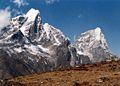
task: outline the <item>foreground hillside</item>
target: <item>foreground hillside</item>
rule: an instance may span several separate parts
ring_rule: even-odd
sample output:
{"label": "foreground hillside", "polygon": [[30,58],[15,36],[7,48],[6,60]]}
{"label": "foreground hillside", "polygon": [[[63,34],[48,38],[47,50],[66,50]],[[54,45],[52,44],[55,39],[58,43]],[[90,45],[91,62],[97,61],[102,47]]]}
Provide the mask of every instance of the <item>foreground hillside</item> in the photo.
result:
{"label": "foreground hillside", "polygon": [[10,84],[8,85],[13,84],[16,86],[120,86],[120,61],[112,61],[110,62],[104,62],[92,64],[82,65],[78,67],[74,68],[60,69],[57,70],[53,72],[48,72],[44,73],[36,74],[25,76],[15,77],[17,78],[11,79],[1,84],[7,84],[5,85]]}

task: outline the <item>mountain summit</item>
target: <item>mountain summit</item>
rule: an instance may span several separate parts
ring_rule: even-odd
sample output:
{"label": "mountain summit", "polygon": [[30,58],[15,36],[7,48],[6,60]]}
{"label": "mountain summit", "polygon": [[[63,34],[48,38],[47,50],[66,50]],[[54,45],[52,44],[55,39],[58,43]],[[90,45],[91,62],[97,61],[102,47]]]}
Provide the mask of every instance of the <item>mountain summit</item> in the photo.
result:
{"label": "mountain summit", "polygon": [[[92,62],[97,62],[104,61],[108,59],[112,59],[110,58],[115,56],[111,53],[105,38],[103,33],[102,32],[100,27],[95,28],[97,29],[90,30],[81,34],[80,37],[77,38],[74,44],[74,46],[76,49],[76,50],[78,57],[79,61],[77,62],[82,63],[84,63],[84,59],[86,58],[90,60],[86,60],[89,62],[87,63]],[[86,57],[85,57],[81,59],[81,57],[84,57],[82,56],[86,56]]]}
{"label": "mountain summit", "polygon": [[58,29],[52,26],[47,23],[43,24],[40,16],[40,12],[39,11],[34,9],[30,9],[25,15],[21,15],[11,19],[11,24],[6,27],[5,27],[1,30],[0,43],[0,66],[0,70],[3,72],[0,72],[0,78],[22,75],[30,74],[31,73],[50,71],[57,67],[64,66],[65,64],[65,66],[69,65],[69,61],[70,55],[68,46],[70,43],[67,37],[65,37],[63,33]]}
{"label": "mountain summit", "polygon": [[103,61],[113,56],[109,50],[107,43],[104,37],[104,35],[99,27],[93,30],[91,30],[81,34],[81,35],[76,41],[74,44],[71,44],[67,37],[58,29],[47,23],[44,24],[40,16],[40,12],[38,10],[31,8],[26,14],[18,16],[14,18],[12,18],[9,25],[1,30],[0,39],[0,78],[2,79],[20,75],[24,75],[33,73],[51,71],[55,69],[56,68],[70,66],[74,66],[77,64],[83,64],[95,62],[99,61]]}

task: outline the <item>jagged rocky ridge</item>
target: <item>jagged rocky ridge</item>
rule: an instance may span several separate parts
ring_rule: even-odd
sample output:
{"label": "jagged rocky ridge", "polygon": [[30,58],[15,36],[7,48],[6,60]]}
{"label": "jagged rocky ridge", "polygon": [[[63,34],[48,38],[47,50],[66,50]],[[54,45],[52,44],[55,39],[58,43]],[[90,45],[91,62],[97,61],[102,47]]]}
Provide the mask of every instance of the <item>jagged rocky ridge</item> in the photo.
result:
{"label": "jagged rocky ridge", "polygon": [[24,75],[33,73],[51,71],[58,67],[74,66],[76,65],[90,63],[98,61],[102,61],[107,59],[113,57],[113,56],[109,50],[107,43],[104,37],[104,34],[102,33],[100,28],[97,28],[93,30],[91,30],[81,34],[81,36],[77,39],[75,43],[71,44],[67,37],[65,37],[63,33],[58,29],[52,26],[47,23],[43,24],[40,16],[40,12],[39,11],[34,9],[30,9],[25,15],[21,15],[11,19],[10,23],[11,24],[6,27],[5,27],[1,30],[0,39],[0,78],[2,79],[20,75]]}

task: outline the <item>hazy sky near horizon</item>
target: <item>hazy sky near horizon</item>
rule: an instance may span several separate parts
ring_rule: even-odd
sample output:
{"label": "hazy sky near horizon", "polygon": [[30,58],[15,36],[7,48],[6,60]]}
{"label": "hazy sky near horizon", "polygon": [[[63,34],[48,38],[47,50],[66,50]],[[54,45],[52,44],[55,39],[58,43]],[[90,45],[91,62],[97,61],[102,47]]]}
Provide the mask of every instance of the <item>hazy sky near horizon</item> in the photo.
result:
{"label": "hazy sky near horizon", "polygon": [[[55,27],[60,29],[63,33],[71,39],[71,41],[74,41],[74,36],[78,37],[81,33],[91,29],[95,29],[96,27],[100,27],[105,35],[105,37],[112,52],[120,56],[120,0],[0,0],[0,14],[2,9],[3,10],[6,10],[11,13],[11,17],[26,13],[30,8],[34,8],[40,10],[40,14],[43,22],[47,22]],[[4,16],[1,14],[0,15],[0,16]]]}

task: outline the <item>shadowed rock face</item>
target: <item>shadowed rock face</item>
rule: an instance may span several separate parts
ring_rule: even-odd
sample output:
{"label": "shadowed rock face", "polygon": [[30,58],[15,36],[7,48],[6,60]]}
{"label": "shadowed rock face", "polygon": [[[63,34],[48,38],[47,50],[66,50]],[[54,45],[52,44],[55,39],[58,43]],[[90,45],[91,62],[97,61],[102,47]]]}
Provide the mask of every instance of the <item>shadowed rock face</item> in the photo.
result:
{"label": "shadowed rock face", "polygon": [[74,44],[71,44],[67,37],[65,37],[63,33],[58,29],[52,26],[47,23],[43,24],[40,16],[40,12],[39,11],[34,9],[30,9],[26,14],[27,15],[21,15],[17,17],[11,19],[10,23],[11,24],[6,27],[5,27],[1,30],[0,39],[0,77],[1,79],[8,78],[21,75],[25,75],[40,72],[52,71],[56,68],[69,66],[73,66],[77,65],[90,63],[93,62],[105,60],[111,56],[110,52],[108,52],[108,47],[103,35],[100,29],[93,30],[86,32],[78,39],[76,41]]}
{"label": "shadowed rock face", "polygon": [[90,58],[87,56],[80,54],[82,55],[77,54],[77,51],[75,47],[74,46],[70,46],[69,48],[71,55],[70,65],[74,67],[75,65],[86,64],[91,63]]}
{"label": "shadowed rock face", "polygon": [[[21,75],[25,75],[35,73],[42,71],[42,72],[45,71],[49,71],[52,67],[53,66],[49,63],[47,64],[41,62],[47,61],[43,58],[38,60],[40,61],[36,62],[38,63],[35,63],[28,59],[27,56],[24,55],[27,53],[23,53],[16,55],[13,54],[12,57],[8,57],[10,56],[5,52],[2,50],[0,50],[1,54],[0,55],[0,71],[1,69],[0,74],[1,74],[0,77],[2,79],[9,78]],[[34,58],[36,56],[31,55],[30,56]]]}

